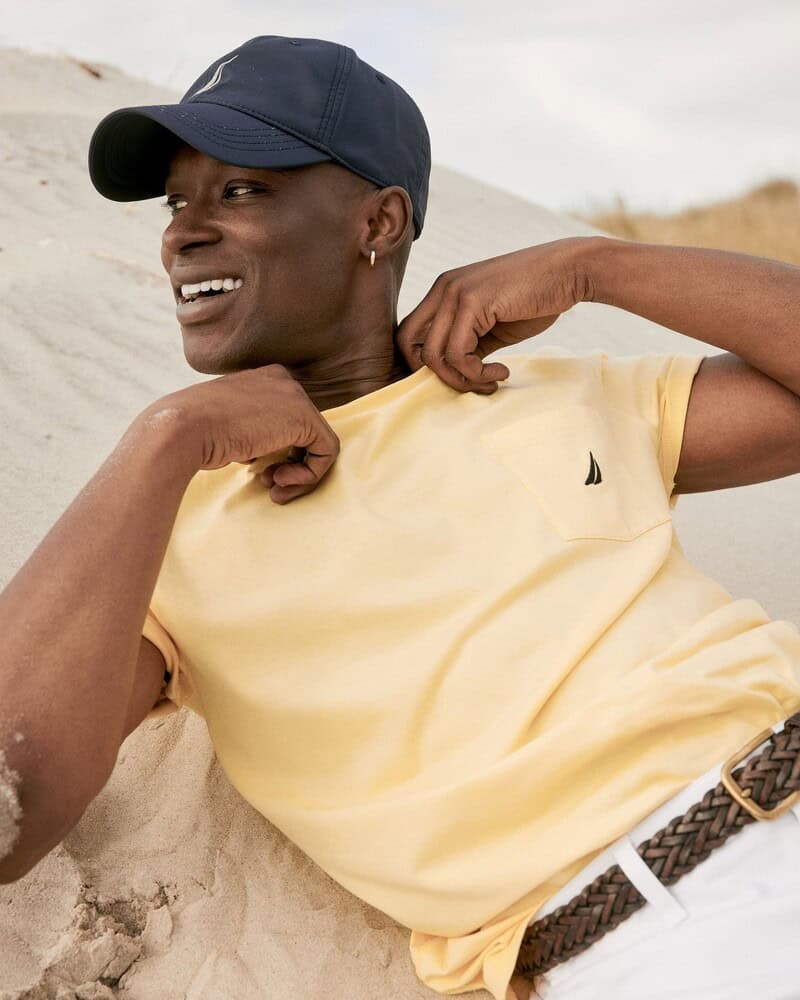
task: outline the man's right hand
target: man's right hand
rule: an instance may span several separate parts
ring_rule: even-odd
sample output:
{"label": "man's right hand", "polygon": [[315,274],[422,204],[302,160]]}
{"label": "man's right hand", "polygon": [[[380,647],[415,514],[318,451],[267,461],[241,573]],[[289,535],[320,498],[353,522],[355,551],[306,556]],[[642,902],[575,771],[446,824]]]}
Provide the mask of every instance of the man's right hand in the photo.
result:
{"label": "man's right hand", "polygon": [[280,452],[286,452],[261,472],[260,479],[269,488],[272,501],[282,504],[313,491],[335,462],[340,449],[339,439],[298,381],[279,363],[235,372],[170,393],[148,406],[141,416],[150,421],[175,419],[186,427],[187,446],[193,453],[198,471],[220,469],[232,462],[248,463],[258,458]]}

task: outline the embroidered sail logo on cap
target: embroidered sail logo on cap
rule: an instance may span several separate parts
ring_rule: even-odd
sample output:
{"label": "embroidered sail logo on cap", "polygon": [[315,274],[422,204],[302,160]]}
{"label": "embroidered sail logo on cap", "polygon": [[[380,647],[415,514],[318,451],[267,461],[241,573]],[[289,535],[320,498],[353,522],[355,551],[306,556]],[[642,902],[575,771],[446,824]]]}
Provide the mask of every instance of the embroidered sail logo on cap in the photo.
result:
{"label": "embroidered sail logo on cap", "polygon": [[589,452],[590,458],[590,470],[586,480],[585,481],[585,485],[598,484],[603,481],[599,466],[591,452]]}
{"label": "embroidered sail logo on cap", "polygon": [[221,81],[222,70],[227,65],[235,60],[238,56],[238,54],[219,65],[208,82],[194,93],[190,97],[195,97],[209,90],[218,85]]}

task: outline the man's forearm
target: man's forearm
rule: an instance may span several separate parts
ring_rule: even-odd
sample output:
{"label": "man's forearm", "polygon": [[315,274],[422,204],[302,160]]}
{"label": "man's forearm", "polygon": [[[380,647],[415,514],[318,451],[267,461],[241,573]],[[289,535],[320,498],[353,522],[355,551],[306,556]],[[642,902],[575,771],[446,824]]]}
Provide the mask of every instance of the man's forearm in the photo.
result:
{"label": "man's forearm", "polygon": [[730,352],[800,396],[800,267],[764,258],[718,250],[640,243],[601,237],[589,237],[578,252],[581,258],[578,264],[587,292],[587,300],[608,304],[630,311],[685,335]]}
{"label": "man's forearm", "polygon": [[156,406],[137,417],[106,461],[64,512],[0,595],[0,748],[19,785],[17,792],[23,814],[15,843],[0,843],[0,882],[16,878],[72,827],[112,772],[122,739],[141,641],[142,626],[182,496],[198,465],[182,442],[179,425]]}

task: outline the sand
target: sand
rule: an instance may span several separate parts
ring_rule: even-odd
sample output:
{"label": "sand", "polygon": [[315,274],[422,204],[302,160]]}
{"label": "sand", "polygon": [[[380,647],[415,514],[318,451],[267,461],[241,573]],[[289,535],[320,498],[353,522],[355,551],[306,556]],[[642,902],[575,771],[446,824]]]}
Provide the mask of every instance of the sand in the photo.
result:
{"label": "sand", "polygon": [[[94,1000],[115,996],[139,1000],[262,1000],[267,997],[378,1000],[438,997],[417,981],[408,953],[408,930],[344,891],[239,796],[221,770],[202,719],[185,710],[144,724],[124,742],[112,777],[74,829],[22,881],[0,888],[0,1000]],[[0,49],[0,409],[4,448],[0,487],[4,531],[0,559],[0,584],[4,586],[117,443],[132,419],[155,398],[204,378],[184,362],[171,291],[158,257],[165,214],[156,201],[122,205],[101,199],[90,184],[86,164],[89,136],[102,115],[118,107],[175,100],[179,97],[128,77],[109,66]],[[772,616],[800,620],[800,599],[784,537],[799,503],[797,477],[736,491],[683,499],[675,514],[676,525],[693,560],[736,594],[760,600]],[[590,228],[447,169],[434,165],[426,230],[413,248],[400,301],[400,316],[414,307],[440,270],[562,236],[588,234]],[[713,353],[717,351],[608,306],[578,305],[535,343],[520,345],[522,354],[549,343],[582,353],[601,344],[611,354],[671,351]],[[12,844],[20,817],[14,777],[7,765],[0,746],[0,847]]]}
{"label": "sand", "polygon": [[[7,762],[5,751],[0,748],[0,860],[7,857],[13,849],[15,844],[18,840],[20,831],[19,827],[22,817],[22,810],[20,804],[18,790],[20,779],[19,772],[10,767]],[[22,737],[21,732],[15,735]]]}

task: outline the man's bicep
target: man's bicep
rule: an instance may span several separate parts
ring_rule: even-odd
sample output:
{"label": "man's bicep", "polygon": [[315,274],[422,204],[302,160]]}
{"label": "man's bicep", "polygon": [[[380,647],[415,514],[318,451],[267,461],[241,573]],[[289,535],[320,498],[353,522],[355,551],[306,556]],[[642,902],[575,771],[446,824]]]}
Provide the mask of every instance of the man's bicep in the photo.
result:
{"label": "man's bicep", "polygon": [[680,494],[712,491],[762,482],[800,473],[800,398],[768,376],[753,368],[735,354],[727,353],[704,358],[693,381],[688,404],[673,493]]}
{"label": "man's bicep", "polygon": [[[184,702],[184,672],[181,654],[171,635],[156,615],[151,605],[147,610],[142,629],[142,638],[130,707],[128,723],[133,723],[133,728],[144,720],[176,712]],[[159,685],[154,689],[155,679],[158,675],[160,666]]]}
{"label": "man's bicep", "polygon": [[124,740],[148,715],[163,698],[163,689],[165,684],[166,661],[158,646],[142,635],[135,672],[133,687],[130,698],[123,737]]}

